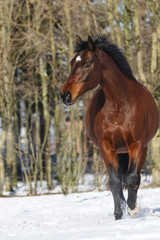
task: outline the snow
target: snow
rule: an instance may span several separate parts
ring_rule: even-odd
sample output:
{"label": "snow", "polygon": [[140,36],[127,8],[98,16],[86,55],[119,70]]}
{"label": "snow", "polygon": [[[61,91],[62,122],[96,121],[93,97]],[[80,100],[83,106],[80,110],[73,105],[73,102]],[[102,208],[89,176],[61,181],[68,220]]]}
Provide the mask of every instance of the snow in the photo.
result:
{"label": "snow", "polygon": [[[57,184],[57,180],[53,180],[53,184],[54,188],[53,190],[48,190],[46,181],[42,181],[42,186],[41,188],[40,181],[37,182],[37,193],[38,195],[47,194],[58,194],[62,193],[62,186]],[[92,174],[85,174],[84,179],[84,184],[82,184],[82,179],[79,180],[79,184],[76,191],[81,192],[91,191],[95,190],[94,179],[94,175]],[[5,189],[4,188],[3,196],[25,196],[29,195],[29,185],[28,183],[18,182],[17,186],[12,193],[5,191]],[[106,177],[103,177],[103,179],[101,179],[101,186],[98,188],[101,190],[107,190]],[[145,178],[144,183],[147,184],[148,184],[148,182]],[[34,182],[32,182],[32,187],[34,190]],[[71,189],[69,189],[69,192],[71,192]],[[149,181],[150,183],[150,180]]]}
{"label": "snow", "polygon": [[[122,220],[115,221],[113,215],[113,199],[110,191],[97,192],[97,191],[81,193],[77,193],[66,195],[59,194],[28,197],[20,197],[0,198],[0,239],[3,240],[52,240],[97,240],[143,240],[141,239],[150,240],[160,240],[160,188],[150,189],[139,189],[138,194],[138,203],[141,207],[141,211],[137,217],[131,217],[125,212]],[[127,191],[125,191],[125,196],[127,196]]]}
{"label": "snow", "polygon": [[[84,192],[93,191],[97,188],[95,188],[94,180],[95,182],[94,175],[92,174],[85,174],[84,179],[84,184],[82,184],[82,179],[79,180],[79,184],[77,188],[77,192]],[[59,185],[58,185],[56,180],[53,180],[54,189],[52,190],[48,190],[47,187],[47,182],[45,181],[42,182],[42,188],[39,181],[37,183],[37,195],[48,194],[58,194],[62,193],[62,187]],[[6,196],[25,196],[29,195],[29,184],[21,182],[18,182],[17,186],[12,193],[4,191],[6,190],[4,189],[3,195]],[[99,191],[103,191],[108,189],[108,184],[107,186],[108,180],[108,179],[106,175],[103,175],[105,176],[99,177],[99,181],[100,185],[98,188]],[[142,174],[141,177],[141,187],[144,187],[148,185],[152,184],[152,176],[150,175],[146,175]],[[32,186],[34,190],[34,182],[32,182]],[[71,190],[68,191],[71,192]]]}

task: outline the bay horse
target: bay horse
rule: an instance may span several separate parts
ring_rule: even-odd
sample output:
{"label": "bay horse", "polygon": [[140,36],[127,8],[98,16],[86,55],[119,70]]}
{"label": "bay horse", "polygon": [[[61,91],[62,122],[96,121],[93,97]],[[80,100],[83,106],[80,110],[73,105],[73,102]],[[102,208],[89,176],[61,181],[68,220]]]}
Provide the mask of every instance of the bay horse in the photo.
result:
{"label": "bay horse", "polygon": [[[128,63],[126,58],[115,44],[111,43],[105,35],[99,35],[93,40],[89,35],[87,41],[83,41],[79,36],[76,36],[75,56],[71,61],[71,72],[66,82],[61,89],[61,96],[64,103],[68,106],[73,104],[82,95],[89,90],[98,87],[90,101],[86,115],[86,127],[88,136],[93,143],[99,148],[108,171],[109,177],[109,184],[114,200],[114,212],[115,220],[123,218],[123,207],[127,202],[128,208],[128,214],[133,215],[138,214],[139,208],[137,205],[137,193],[140,183],[140,172],[146,158],[148,144],[156,133],[159,125],[159,116],[156,104],[150,92],[140,83],[136,80]],[[123,193],[124,184],[128,189],[128,197],[126,203]]]}

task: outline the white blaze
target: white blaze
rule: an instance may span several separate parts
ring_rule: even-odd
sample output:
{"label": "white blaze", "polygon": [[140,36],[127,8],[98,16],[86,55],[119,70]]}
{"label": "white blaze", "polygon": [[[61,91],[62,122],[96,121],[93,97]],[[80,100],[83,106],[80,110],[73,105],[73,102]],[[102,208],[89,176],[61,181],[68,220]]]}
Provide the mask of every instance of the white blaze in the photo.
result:
{"label": "white blaze", "polygon": [[76,61],[77,62],[81,61],[81,57],[79,56],[77,56]]}

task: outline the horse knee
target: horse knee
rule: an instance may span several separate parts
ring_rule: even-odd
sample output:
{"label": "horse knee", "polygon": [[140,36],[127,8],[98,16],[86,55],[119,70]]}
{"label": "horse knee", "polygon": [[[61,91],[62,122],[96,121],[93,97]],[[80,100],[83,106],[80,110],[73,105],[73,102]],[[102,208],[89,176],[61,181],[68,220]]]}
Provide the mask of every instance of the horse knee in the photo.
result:
{"label": "horse knee", "polygon": [[110,166],[109,179],[109,184],[111,191],[113,191],[117,192],[120,188],[119,187],[121,184],[121,182],[117,172],[114,170],[113,166]]}
{"label": "horse knee", "polygon": [[131,174],[127,175],[126,180],[126,184],[128,188],[131,187],[135,188],[135,187],[137,184],[138,180],[138,176],[136,172],[132,172],[134,173],[129,173]]}
{"label": "horse knee", "polygon": [[135,166],[134,162],[132,160],[130,168],[128,172],[125,177],[125,181],[128,188],[130,187],[132,188],[133,186],[133,188],[137,185],[138,181],[138,176]]}

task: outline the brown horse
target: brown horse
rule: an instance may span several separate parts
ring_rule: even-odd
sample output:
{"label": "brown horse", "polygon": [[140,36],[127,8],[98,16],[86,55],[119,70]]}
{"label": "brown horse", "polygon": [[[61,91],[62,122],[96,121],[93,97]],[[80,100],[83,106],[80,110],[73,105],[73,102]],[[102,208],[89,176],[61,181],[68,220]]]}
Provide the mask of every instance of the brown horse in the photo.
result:
{"label": "brown horse", "polygon": [[113,195],[115,208],[114,213],[115,219],[121,219],[123,214],[123,205],[125,201],[123,194],[123,186],[125,185],[128,189],[128,194],[127,205],[131,215],[136,213],[132,210],[137,210],[136,202],[137,198],[137,193],[140,183],[140,175],[141,169],[145,161],[147,152],[147,146],[156,133],[159,125],[159,117],[157,107],[153,98],[148,90],[134,78],[132,71],[125,57],[117,46],[108,41],[106,35],[98,35],[94,42],[89,35],[88,41],[82,41],[78,35],[76,39],[75,56],[71,62],[71,72],[66,82],[61,90],[61,94],[64,104],[69,105],[73,104],[78,98],[87,91],[99,85],[92,98],[89,104],[86,116],[86,125],[88,136],[100,150],[108,170],[109,176],[109,183],[111,191]]}

